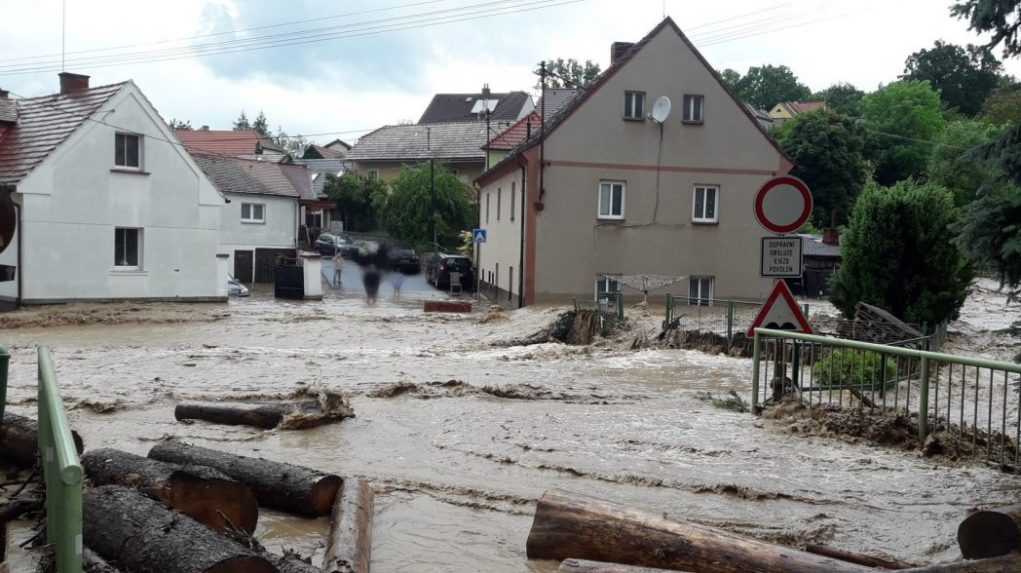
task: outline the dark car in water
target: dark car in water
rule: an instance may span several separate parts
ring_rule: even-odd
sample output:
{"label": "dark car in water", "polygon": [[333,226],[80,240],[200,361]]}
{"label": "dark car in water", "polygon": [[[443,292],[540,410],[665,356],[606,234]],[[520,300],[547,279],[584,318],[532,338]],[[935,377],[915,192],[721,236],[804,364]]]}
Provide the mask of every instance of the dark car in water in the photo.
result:
{"label": "dark car in water", "polygon": [[435,253],[429,258],[426,267],[426,277],[428,282],[441,290],[449,290],[451,273],[460,273],[460,285],[464,291],[474,291],[474,274],[471,259],[462,255]]}
{"label": "dark car in water", "polygon": [[416,274],[421,271],[421,263],[419,257],[413,249],[403,246],[395,246],[388,249],[387,256],[391,269],[406,274]]}

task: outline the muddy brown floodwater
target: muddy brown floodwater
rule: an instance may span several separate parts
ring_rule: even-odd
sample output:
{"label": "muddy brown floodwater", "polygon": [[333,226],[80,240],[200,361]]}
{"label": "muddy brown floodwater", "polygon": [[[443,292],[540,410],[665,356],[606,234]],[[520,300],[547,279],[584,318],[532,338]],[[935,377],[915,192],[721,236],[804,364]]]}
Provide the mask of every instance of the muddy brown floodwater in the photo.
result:
{"label": "muddy brown floodwater", "polygon": [[[547,488],[559,487],[781,543],[819,543],[922,562],[956,558],[955,526],[974,505],[1021,502],[1017,478],[982,467],[941,467],[912,453],[781,433],[754,416],[717,409],[698,398],[700,392],[749,394],[751,361],[680,350],[624,350],[611,346],[585,348],[548,344],[525,347],[493,347],[493,342],[527,335],[553,320],[555,309],[528,309],[507,314],[509,319],[480,323],[480,316],[424,315],[418,300],[367,307],[358,299],[330,298],[320,303],[288,303],[257,297],[223,306],[195,306],[176,313],[187,321],[33,327],[4,330],[0,343],[13,346],[10,398],[15,412],[34,415],[35,344],[48,344],[54,351],[62,392],[88,448],[115,447],[142,454],[164,436],[177,436],[205,446],[301,464],[371,480],[378,492],[372,564],[374,572],[554,572],[555,564],[528,562],[524,548],[536,500]],[[341,424],[303,431],[269,431],[174,422],[173,407],[179,400],[252,400],[289,393],[312,384],[350,393],[357,417]],[[328,523],[265,512],[257,535],[271,548],[289,547],[321,559]],[[138,320],[163,314],[159,306],[137,310]]]}

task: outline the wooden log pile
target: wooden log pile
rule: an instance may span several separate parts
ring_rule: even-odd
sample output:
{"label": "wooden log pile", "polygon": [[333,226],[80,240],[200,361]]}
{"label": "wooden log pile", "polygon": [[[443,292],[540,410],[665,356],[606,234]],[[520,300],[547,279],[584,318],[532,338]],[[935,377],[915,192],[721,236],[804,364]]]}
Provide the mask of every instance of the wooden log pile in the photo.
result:
{"label": "wooden log pile", "polygon": [[278,404],[264,404],[255,406],[187,403],[180,404],[175,407],[175,418],[179,421],[191,421],[198,420],[223,425],[242,425],[265,429],[279,429],[294,430],[305,429],[338,422],[354,416],[354,412],[344,395],[329,392],[321,392],[317,399]]}
{"label": "wooden log pile", "polygon": [[[0,429],[0,457],[22,467],[30,467],[34,466],[38,457],[38,424],[36,420],[5,411]],[[84,443],[76,431],[71,433],[79,454],[84,451]]]}

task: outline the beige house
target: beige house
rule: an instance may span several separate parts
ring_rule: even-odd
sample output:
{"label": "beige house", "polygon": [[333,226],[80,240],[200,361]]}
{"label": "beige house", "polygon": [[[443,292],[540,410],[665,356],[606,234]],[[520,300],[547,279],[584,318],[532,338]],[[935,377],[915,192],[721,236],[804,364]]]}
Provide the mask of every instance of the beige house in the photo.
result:
{"label": "beige house", "polygon": [[[575,97],[547,122],[543,136],[530,138],[476,180],[480,188],[480,224],[489,235],[479,252],[479,271],[483,286],[514,305],[597,296],[597,292],[618,290],[639,296],[642,276],[666,285],[652,293],[672,292],[706,301],[716,298],[764,299],[772,283],[759,276],[759,245],[764,232],[753,219],[753,197],[760,186],[770,178],[789,172],[792,165],[744,105],[735,99],[712,68],[669,17],[635,45],[614,44],[612,65],[586,90]],[[648,117],[658,97],[668,96],[673,110],[661,125]]]}
{"label": "beige house", "polygon": [[824,101],[794,101],[792,102],[781,102],[776,104],[767,114],[775,126],[779,126],[798,115],[827,108]]}

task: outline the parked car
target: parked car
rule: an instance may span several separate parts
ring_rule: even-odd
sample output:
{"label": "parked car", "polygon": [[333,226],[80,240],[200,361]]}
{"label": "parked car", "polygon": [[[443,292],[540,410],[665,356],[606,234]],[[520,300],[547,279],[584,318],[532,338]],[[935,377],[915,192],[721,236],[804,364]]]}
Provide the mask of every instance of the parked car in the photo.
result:
{"label": "parked car", "polygon": [[319,236],[315,243],[316,250],[323,256],[333,256],[338,253],[345,257],[351,257],[357,250],[357,246],[344,236],[324,233]]}
{"label": "parked car", "polygon": [[405,274],[416,274],[421,271],[421,264],[418,256],[413,249],[402,246],[396,246],[391,248],[387,251],[387,255],[391,268]]}
{"label": "parked car", "polygon": [[235,297],[245,297],[249,296],[249,291],[247,287],[243,285],[240,281],[232,276],[228,276],[228,295]]}
{"label": "parked car", "polygon": [[448,290],[450,286],[450,272],[460,273],[461,285],[464,291],[474,291],[474,275],[471,258],[461,255],[437,253],[430,256],[426,268],[426,277],[428,282],[441,290]]}

